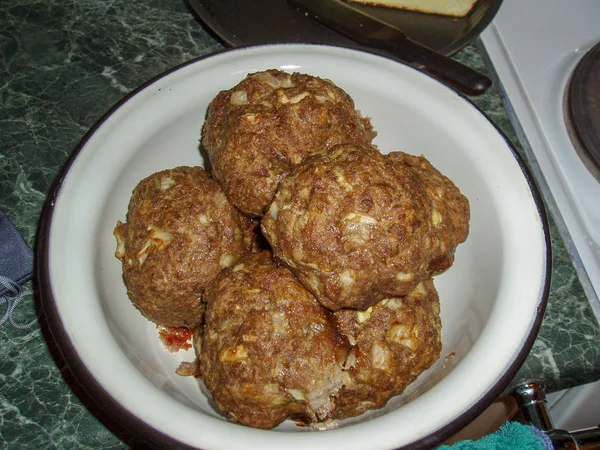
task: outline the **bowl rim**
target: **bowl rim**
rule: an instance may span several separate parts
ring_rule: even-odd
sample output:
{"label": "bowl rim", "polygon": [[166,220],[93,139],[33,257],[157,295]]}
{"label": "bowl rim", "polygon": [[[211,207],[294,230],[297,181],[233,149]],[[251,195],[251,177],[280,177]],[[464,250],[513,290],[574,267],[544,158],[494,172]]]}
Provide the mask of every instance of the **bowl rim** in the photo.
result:
{"label": "bowl rim", "polygon": [[[50,234],[55,205],[71,167],[87,143],[101,126],[122,106],[143,90],[164,77],[185,67],[225,53],[256,49],[290,47],[311,47],[340,48],[381,57],[380,52],[358,49],[353,46],[306,43],[283,43],[255,45],[223,49],[200,56],[168,69],[145,81],[110,107],[91,127],[80,140],[56,176],[51,186],[41,213],[35,244],[35,255],[36,261],[34,282],[50,333],[63,359],[79,385],[95,404],[112,419],[118,419],[119,426],[136,437],[155,446],[171,448],[175,445],[179,448],[197,449],[156,429],[127,409],[108,393],[83,363],[60,318],[51,284],[49,257]],[[547,304],[550,289],[552,258],[552,251],[547,212],[538,186],[524,159],[506,135],[481,108],[463,94],[454,90],[426,72],[392,58],[387,58],[421,73],[450,89],[464,100],[488,121],[504,141],[518,164],[530,191],[540,220],[543,235],[545,259],[543,280],[537,305],[537,312],[530,329],[519,352],[496,381],[493,387],[468,409],[446,425],[401,448],[406,449],[427,449],[439,444],[461,429],[477,417],[507,389],[528,355],[538,334]]]}

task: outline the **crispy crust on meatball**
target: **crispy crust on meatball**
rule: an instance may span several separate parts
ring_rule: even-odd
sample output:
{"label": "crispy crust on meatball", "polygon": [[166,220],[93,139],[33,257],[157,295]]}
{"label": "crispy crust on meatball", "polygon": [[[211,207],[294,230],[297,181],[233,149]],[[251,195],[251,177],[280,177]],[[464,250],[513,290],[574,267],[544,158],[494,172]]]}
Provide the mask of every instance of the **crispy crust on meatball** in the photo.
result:
{"label": "crispy crust on meatball", "polygon": [[204,293],[207,307],[200,359],[201,374],[217,406],[232,420],[248,426],[270,429],[289,417],[314,422],[328,418],[334,407],[331,397],[348,381],[348,375],[342,371],[341,364],[349,348],[331,321],[330,315],[285,267],[279,267],[273,262],[271,252],[265,251],[251,256],[232,267],[223,271]]}
{"label": "crispy crust on meatball", "polygon": [[253,234],[255,225],[231,205],[218,184],[200,167],[178,167],[156,173],[142,180],[134,189],[129,205],[126,224],[119,221],[113,232],[117,240],[116,257],[122,261],[123,275],[129,298],[138,310],[149,320],[163,326],[192,328],[202,323],[205,306],[201,300],[201,294],[208,283],[213,280],[222,269],[232,265],[252,249],[254,240]]}
{"label": "crispy crust on meatball", "polygon": [[452,265],[454,258],[454,253],[457,246],[466,240],[469,232],[470,208],[468,199],[463,195],[455,184],[447,177],[442,174],[423,156],[415,156],[400,152],[392,152],[387,157],[394,163],[407,168],[418,176],[432,202],[432,252],[430,256],[430,273],[436,274],[444,271]]}
{"label": "crispy crust on meatball", "polygon": [[328,80],[299,73],[290,74],[277,70],[268,70],[248,75],[244,80],[231,89],[218,93],[209,106],[203,131],[202,142],[209,156],[214,176],[222,185],[231,202],[247,215],[260,216],[273,197],[278,184],[283,177],[307,155],[341,143],[369,144],[375,135],[369,120],[363,117],[357,112],[353,101],[348,94]]}
{"label": "crispy crust on meatball", "polygon": [[366,309],[383,298],[408,294],[419,282],[427,277],[431,242],[430,235],[432,205],[422,184],[414,174],[399,164],[392,168],[386,158],[374,148],[347,144],[337,146],[330,151],[311,156],[298,166],[281,182],[275,198],[262,220],[263,233],[272,246],[275,256],[287,263],[301,282],[329,309],[351,308]]}
{"label": "crispy crust on meatball", "polygon": [[334,313],[338,328],[353,346],[346,362],[352,380],[337,394],[335,416],[339,419],[359,415],[369,409],[381,408],[394,396],[398,395],[424,371],[437,361],[441,352],[441,328],[439,299],[432,280],[422,281],[407,297],[385,299],[364,311],[344,309]]}

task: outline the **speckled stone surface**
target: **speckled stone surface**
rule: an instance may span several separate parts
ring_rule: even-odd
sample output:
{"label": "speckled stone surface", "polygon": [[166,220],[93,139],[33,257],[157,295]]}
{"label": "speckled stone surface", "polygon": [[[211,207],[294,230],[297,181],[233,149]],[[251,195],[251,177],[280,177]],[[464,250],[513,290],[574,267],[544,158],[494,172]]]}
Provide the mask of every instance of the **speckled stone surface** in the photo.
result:
{"label": "speckled stone surface", "polygon": [[[0,0],[0,206],[30,245],[34,245],[37,224],[46,196],[57,173],[82,137],[104,112],[138,85],[169,68],[222,48],[201,26],[180,0],[146,0],[142,2],[118,0]],[[141,442],[101,412],[77,384],[55,347],[42,315],[38,324],[28,330],[18,330],[4,324],[0,329],[0,448],[5,449],[111,449],[142,446]],[[515,380],[534,377],[544,379],[551,391],[600,379],[600,330],[575,273],[556,227],[551,223],[553,254],[553,276],[550,299],[540,333],[528,358]],[[514,143],[518,141],[495,88],[474,100],[504,131]],[[15,313],[15,321],[23,323],[38,314],[39,306],[32,296],[27,296]],[[456,55],[459,59],[483,71],[482,60],[476,48],[471,46]]]}

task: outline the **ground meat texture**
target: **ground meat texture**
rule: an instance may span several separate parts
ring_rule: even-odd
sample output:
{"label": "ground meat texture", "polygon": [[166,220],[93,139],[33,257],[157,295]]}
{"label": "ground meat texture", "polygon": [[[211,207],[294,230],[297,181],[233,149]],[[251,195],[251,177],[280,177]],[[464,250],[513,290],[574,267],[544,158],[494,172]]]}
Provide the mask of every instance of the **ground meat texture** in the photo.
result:
{"label": "ground meat texture", "polygon": [[204,293],[207,309],[200,356],[200,372],[218,408],[233,421],[252,427],[270,429],[290,417],[311,423],[328,418],[334,407],[332,396],[350,379],[341,367],[349,348],[331,321],[331,316],[295,278],[289,270],[274,263],[270,252],[266,251],[251,256],[230,269],[225,269]]}
{"label": "ground meat texture", "polygon": [[432,275],[442,272],[452,265],[454,258],[454,253],[457,246],[466,240],[469,232],[470,209],[468,200],[451,180],[442,174],[423,156],[415,156],[400,152],[394,152],[387,155],[392,162],[410,170],[419,177],[432,203],[431,228],[432,250],[430,267]]}
{"label": "ground meat texture", "polygon": [[306,287],[329,309],[349,308],[366,309],[384,298],[407,295],[421,280],[429,277],[431,212],[431,202],[421,182],[409,171],[398,165],[392,169],[388,160],[375,149],[348,144],[337,146],[328,152],[309,157],[281,182],[275,198],[262,220],[263,233],[272,246],[275,256],[286,263]]}
{"label": "ground meat texture", "polygon": [[205,304],[201,301],[201,294],[208,283],[214,279],[223,268],[230,266],[249,252],[253,245],[253,224],[229,203],[219,185],[200,167],[178,167],[156,173],[141,181],[134,190],[129,205],[126,224],[119,222],[113,232],[118,241],[116,255],[122,262],[124,280],[130,300],[147,319],[163,326],[193,328],[202,322]]}
{"label": "ground meat texture", "polygon": [[339,419],[359,415],[369,409],[381,408],[394,396],[398,395],[424,371],[437,361],[441,353],[441,329],[439,299],[432,280],[422,281],[407,297],[385,299],[364,311],[344,309],[333,313],[339,329],[348,339],[353,346],[346,362],[352,380],[338,393],[334,417]]}
{"label": "ground meat texture", "polygon": [[203,132],[202,142],[211,162],[214,177],[220,182],[232,203],[249,215],[260,216],[273,197],[278,184],[283,177],[307,155],[341,143],[369,144],[375,134],[369,121],[357,112],[353,101],[347,93],[328,80],[299,73],[289,74],[275,69],[248,75],[242,82],[229,90],[220,92],[209,106]]}

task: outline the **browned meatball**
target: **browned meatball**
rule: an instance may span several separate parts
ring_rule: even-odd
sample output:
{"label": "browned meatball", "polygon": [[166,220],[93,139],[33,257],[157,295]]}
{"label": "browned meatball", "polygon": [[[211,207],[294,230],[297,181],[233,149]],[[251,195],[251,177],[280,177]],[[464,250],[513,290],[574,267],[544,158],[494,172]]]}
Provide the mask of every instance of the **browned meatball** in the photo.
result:
{"label": "browned meatball", "polygon": [[407,168],[418,176],[432,202],[432,248],[430,268],[433,274],[444,271],[452,264],[456,247],[467,239],[469,231],[470,209],[468,200],[451,180],[442,174],[423,156],[415,156],[400,152],[392,152],[388,156],[393,163],[397,163]]}
{"label": "browned meatball", "polygon": [[337,395],[334,417],[339,419],[362,414],[365,410],[383,407],[391,397],[398,395],[424,371],[430,367],[439,358],[441,351],[441,327],[438,295],[431,280],[422,281],[407,297],[385,299],[364,311],[343,309],[334,313],[339,329],[348,339],[353,346],[346,363],[352,380]]}
{"label": "browned meatball", "polygon": [[130,300],[146,318],[160,325],[175,327],[193,327],[202,322],[204,309],[201,294],[205,287],[224,268],[230,266],[249,252],[253,244],[251,221],[232,206],[218,184],[200,167],[179,167],[156,173],[141,181],[134,190],[129,205],[126,224],[119,221],[114,231],[117,242],[116,256],[122,261],[124,279]]}
{"label": "browned meatball", "polygon": [[289,74],[275,69],[248,75],[244,80],[230,90],[220,92],[209,106],[202,139],[203,145],[209,156],[214,176],[222,185],[231,202],[248,215],[260,216],[273,197],[278,184],[283,177],[308,154],[323,150],[340,143],[369,144],[375,135],[368,119],[363,118],[355,109],[354,102],[348,94],[328,80],[299,73]]}
{"label": "browned meatball", "polygon": [[386,297],[406,295],[423,279],[428,277],[431,248],[430,230],[432,206],[423,185],[415,175],[400,165],[391,166],[388,160],[375,149],[348,144],[338,146],[328,152],[310,156],[281,182],[275,198],[262,220],[262,229],[273,249],[275,256],[289,265],[298,278],[318,299],[325,307],[335,310],[343,307],[365,309]]}
{"label": "browned meatball", "polygon": [[248,426],[270,429],[289,417],[313,422],[327,418],[334,407],[331,397],[348,381],[348,376],[340,367],[348,349],[344,340],[332,324],[330,315],[296,279],[289,270],[274,263],[270,252],[266,251],[249,257],[232,268],[224,270],[206,290],[203,296],[207,302],[206,319],[200,355],[200,372],[218,407],[232,420]]}

